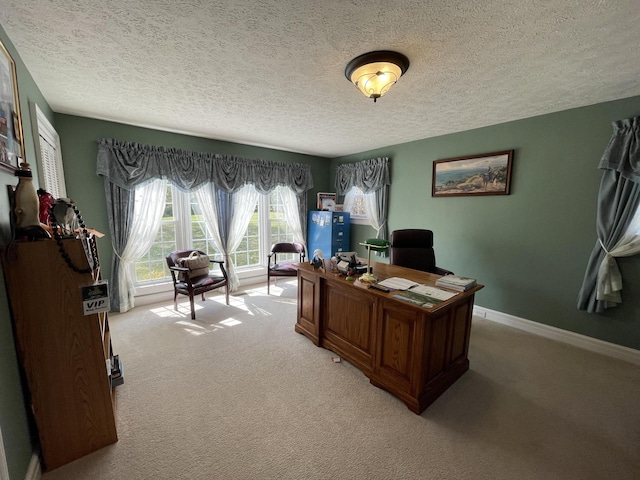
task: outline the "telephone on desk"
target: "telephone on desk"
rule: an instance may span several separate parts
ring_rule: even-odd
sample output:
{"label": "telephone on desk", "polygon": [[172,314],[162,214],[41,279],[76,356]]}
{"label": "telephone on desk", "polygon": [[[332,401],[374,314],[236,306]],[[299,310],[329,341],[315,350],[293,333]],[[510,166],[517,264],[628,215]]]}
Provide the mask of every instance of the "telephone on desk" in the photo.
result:
{"label": "telephone on desk", "polygon": [[367,265],[357,260],[357,252],[336,252],[337,267],[339,272],[345,275],[347,275],[350,269],[355,273],[358,274],[366,273],[367,269]]}

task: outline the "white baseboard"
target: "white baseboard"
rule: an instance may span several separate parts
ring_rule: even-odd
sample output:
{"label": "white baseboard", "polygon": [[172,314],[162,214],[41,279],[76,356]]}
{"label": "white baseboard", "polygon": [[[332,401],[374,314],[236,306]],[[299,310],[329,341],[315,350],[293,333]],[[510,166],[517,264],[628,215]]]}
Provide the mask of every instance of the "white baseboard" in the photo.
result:
{"label": "white baseboard", "polygon": [[482,307],[478,306],[474,306],[473,315],[479,317],[516,328],[531,333],[595,352],[638,365],[640,365],[640,350],[625,347],[590,337],[514,316]]}
{"label": "white baseboard", "polygon": [[25,480],[41,480],[42,475],[40,461],[39,456],[35,451],[32,455],[29,466],[27,472],[25,476]]}

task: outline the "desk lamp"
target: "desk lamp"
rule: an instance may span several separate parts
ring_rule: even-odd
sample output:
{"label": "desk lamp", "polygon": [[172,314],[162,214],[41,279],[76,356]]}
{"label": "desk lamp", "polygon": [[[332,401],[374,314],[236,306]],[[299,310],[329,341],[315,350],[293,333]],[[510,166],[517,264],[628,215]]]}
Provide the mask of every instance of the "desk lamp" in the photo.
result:
{"label": "desk lamp", "polygon": [[368,249],[368,253],[367,272],[359,277],[360,282],[372,283],[377,282],[377,277],[373,275],[372,271],[370,258],[371,254],[371,250],[378,252],[386,252],[390,245],[390,243],[388,240],[373,238],[368,239],[364,242],[360,242],[360,245],[364,246]]}

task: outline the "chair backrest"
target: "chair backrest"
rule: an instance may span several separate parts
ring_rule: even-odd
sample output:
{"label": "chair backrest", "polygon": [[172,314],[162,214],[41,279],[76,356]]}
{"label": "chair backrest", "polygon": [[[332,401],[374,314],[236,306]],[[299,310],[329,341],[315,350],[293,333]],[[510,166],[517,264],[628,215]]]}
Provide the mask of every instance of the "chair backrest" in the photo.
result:
{"label": "chair backrest", "polygon": [[277,262],[277,254],[286,254],[286,253],[299,255],[299,261],[304,261],[305,253],[305,248],[303,244],[295,242],[280,242],[272,245],[269,256],[270,258],[273,256],[275,262]]}
{"label": "chair backrest", "polygon": [[271,250],[272,253],[304,253],[304,247],[302,244],[295,242],[279,242],[281,243],[276,243],[272,245]]}
{"label": "chair backrest", "polygon": [[433,247],[433,233],[431,230],[417,229],[403,229],[392,231],[390,239],[391,243],[390,250],[390,263],[392,264],[432,273],[436,271],[435,253]]}
{"label": "chair backrest", "polygon": [[189,257],[192,252],[196,251],[204,255],[206,253],[199,250],[190,249],[185,250],[177,250],[169,253],[166,257],[166,262],[169,267],[175,266],[179,266],[178,259]]}

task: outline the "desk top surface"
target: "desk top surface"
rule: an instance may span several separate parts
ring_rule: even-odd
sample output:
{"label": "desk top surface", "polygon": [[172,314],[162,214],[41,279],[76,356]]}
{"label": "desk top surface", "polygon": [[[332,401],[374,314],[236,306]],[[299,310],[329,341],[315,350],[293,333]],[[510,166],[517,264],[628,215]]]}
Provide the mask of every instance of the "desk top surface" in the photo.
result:
{"label": "desk top surface", "polygon": [[[399,277],[407,279],[419,284],[440,288],[435,285],[436,280],[442,276],[405,267],[372,261],[373,273],[378,279],[379,282],[385,279],[393,277]],[[339,282],[344,282],[346,288],[359,288],[380,296],[392,299],[394,294],[398,291],[384,292],[369,288],[370,284],[358,281],[359,275],[356,275],[354,281],[347,281],[345,276],[337,272],[315,270],[311,264],[305,262],[299,265],[300,270],[314,273],[325,278]],[[484,285],[478,284],[464,292],[451,292],[456,294],[454,297],[435,306],[426,310],[434,311],[467,297],[484,288]]]}

